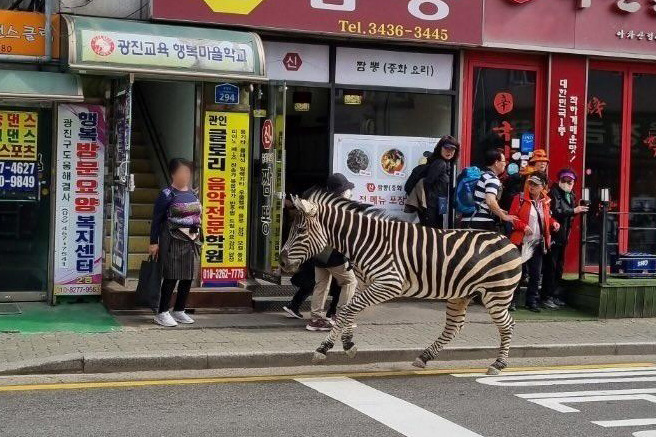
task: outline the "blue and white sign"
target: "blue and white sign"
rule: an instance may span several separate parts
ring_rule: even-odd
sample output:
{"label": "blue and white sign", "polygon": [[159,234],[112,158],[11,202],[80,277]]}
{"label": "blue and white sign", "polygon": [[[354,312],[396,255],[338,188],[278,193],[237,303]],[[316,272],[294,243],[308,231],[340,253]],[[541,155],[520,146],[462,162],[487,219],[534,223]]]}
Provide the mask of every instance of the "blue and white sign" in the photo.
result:
{"label": "blue and white sign", "polygon": [[38,170],[36,162],[6,161],[0,161],[0,197],[4,199],[23,200],[37,200],[38,196]]}
{"label": "blue and white sign", "polygon": [[239,95],[239,87],[235,85],[226,83],[224,84],[220,84],[215,87],[215,103],[219,104],[230,105],[238,105],[240,100]]}
{"label": "blue and white sign", "polygon": [[520,149],[522,153],[530,153],[534,151],[535,147],[535,134],[531,133],[524,133],[521,137],[521,144]]}

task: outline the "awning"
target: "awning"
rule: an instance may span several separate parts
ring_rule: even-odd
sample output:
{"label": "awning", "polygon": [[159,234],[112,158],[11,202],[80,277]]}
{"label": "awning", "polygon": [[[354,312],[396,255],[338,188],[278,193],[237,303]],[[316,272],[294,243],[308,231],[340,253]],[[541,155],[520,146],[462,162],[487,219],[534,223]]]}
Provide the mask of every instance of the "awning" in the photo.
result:
{"label": "awning", "polygon": [[84,100],[80,77],[72,74],[33,71],[11,70],[0,70],[0,99],[14,99],[40,101],[56,101],[79,102]]}
{"label": "awning", "polygon": [[132,21],[76,16],[64,16],[68,35],[68,59],[71,70],[87,73],[124,74],[133,73],[138,76],[157,77],[174,77],[206,80],[229,79],[259,81],[266,80],[263,45],[258,35],[254,33],[182,26],[163,25]]}

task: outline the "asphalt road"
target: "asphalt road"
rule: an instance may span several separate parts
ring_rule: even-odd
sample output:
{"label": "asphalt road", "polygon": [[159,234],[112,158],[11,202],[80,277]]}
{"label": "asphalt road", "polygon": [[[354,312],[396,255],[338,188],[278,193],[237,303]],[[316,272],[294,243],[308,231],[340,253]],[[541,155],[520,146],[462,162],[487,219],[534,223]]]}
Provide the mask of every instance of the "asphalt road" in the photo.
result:
{"label": "asphalt road", "polygon": [[498,377],[462,373],[452,374],[416,375],[400,372],[384,377],[353,374],[307,378],[281,377],[244,378],[237,381],[226,378],[204,381],[168,380],[147,387],[140,382],[81,384],[76,386],[54,385],[45,390],[38,386],[0,387],[0,436],[121,436],[260,436],[383,437],[387,436],[432,437],[518,436],[601,437],[621,436],[656,437],[656,367],[617,366],[613,367],[598,366],[592,369],[543,369],[527,372],[508,372]]}

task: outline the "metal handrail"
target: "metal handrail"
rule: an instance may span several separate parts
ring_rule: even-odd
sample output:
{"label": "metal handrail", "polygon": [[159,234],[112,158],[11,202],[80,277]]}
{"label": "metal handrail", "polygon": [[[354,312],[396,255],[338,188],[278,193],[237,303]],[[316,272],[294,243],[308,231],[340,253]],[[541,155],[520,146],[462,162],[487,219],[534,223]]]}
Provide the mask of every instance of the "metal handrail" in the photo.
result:
{"label": "metal handrail", "polygon": [[[599,284],[606,284],[609,274],[607,270],[608,266],[608,246],[619,246],[620,242],[608,242],[608,220],[610,216],[631,215],[652,216],[656,216],[656,213],[640,212],[631,213],[631,212],[608,211],[609,206],[608,202],[601,202],[601,212],[602,226],[599,244],[601,250],[599,260]],[[617,226],[618,230],[656,231],[656,227],[645,227]],[[645,275],[649,277],[653,275]]]}
{"label": "metal handrail", "polygon": [[133,96],[134,95],[141,118],[146,129],[149,141],[153,149],[160,168],[161,172],[168,186],[171,182],[170,176],[168,172],[168,160],[165,152],[162,146],[162,142],[152,120],[151,116],[140,88],[135,83]]}

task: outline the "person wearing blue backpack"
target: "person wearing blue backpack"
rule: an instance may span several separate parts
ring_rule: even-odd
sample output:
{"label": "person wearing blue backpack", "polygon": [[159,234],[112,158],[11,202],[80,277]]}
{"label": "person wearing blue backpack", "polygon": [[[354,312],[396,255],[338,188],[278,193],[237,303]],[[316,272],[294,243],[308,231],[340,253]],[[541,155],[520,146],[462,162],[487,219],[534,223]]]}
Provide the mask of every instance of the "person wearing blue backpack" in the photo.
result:
{"label": "person wearing blue backpack", "polygon": [[463,214],[462,222],[464,227],[469,228],[499,232],[498,220],[511,223],[517,218],[510,215],[500,207],[498,202],[501,192],[501,183],[499,177],[505,170],[506,162],[504,154],[499,149],[491,149],[485,152],[485,169],[481,170],[475,167],[471,167],[464,169],[458,179],[455,198],[456,210]]}

